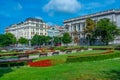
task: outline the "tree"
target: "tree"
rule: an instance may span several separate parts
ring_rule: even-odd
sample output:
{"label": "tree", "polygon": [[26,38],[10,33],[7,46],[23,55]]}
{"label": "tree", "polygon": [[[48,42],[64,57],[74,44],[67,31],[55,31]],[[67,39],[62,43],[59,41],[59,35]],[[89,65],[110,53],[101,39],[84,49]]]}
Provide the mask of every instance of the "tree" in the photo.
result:
{"label": "tree", "polygon": [[21,37],[20,38],[18,41],[20,44],[28,44],[29,40],[28,42],[28,39]]}
{"label": "tree", "polygon": [[86,21],[86,26],[84,30],[84,32],[86,36],[87,42],[88,40],[89,45],[91,45],[94,40],[94,32],[96,25],[96,24],[91,18],[87,18]]}
{"label": "tree", "polygon": [[47,36],[43,36],[35,34],[32,39],[32,41],[31,39],[32,45],[40,46],[44,44],[44,43],[48,43],[50,39],[51,38]]}
{"label": "tree", "polygon": [[57,44],[61,43],[62,42],[61,37],[56,36],[55,38],[54,36],[54,43]]}
{"label": "tree", "polygon": [[101,20],[97,22],[97,26],[95,31],[96,37],[100,37],[98,38],[102,40],[101,41],[107,45],[108,45],[109,42],[113,41],[116,36],[120,34],[120,28],[119,30],[113,21],[112,23],[109,19],[105,18],[103,19],[101,19]]}
{"label": "tree", "polygon": [[39,35],[35,34],[32,39],[31,41],[32,45],[39,45],[38,41],[39,43]]}
{"label": "tree", "polygon": [[50,42],[51,38],[50,36],[45,36],[45,43],[48,44]]}
{"label": "tree", "polygon": [[3,47],[10,46],[8,45],[12,43],[11,42],[10,38],[7,38],[9,37],[4,34],[0,34],[0,46]]}
{"label": "tree", "polygon": [[17,42],[16,37],[11,33],[6,33],[5,35],[8,37],[11,43],[9,44],[16,44]]}
{"label": "tree", "polygon": [[74,43],[78,43],[76,44],[79,45],[79,40],[80,40],[78,36],[79,34],[79,32],[75,30],[74,30],[73,34],[74,38]]}
{"label": "tree", "polygon": [[72,38],[70,37],[69,32],[68,34],[67,32],[63,34],[62,41],[64,44],[67,44],[72,42]]}

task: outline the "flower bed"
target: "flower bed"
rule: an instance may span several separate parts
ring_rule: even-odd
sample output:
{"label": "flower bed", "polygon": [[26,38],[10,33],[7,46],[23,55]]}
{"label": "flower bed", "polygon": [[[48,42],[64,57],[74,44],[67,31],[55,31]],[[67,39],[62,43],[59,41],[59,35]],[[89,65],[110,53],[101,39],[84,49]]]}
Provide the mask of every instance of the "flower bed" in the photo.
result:
{"label": "flower bed", "polygon": [[45,67],[52,66],[52,61],[50,60],[39,60],[41,61],[37,61],[28,63],[29,66],[34,67]]}
{"label": "flower bed", "polygon": [[102,60],[114,58],[120,57],[120,53],[118,52],[114,52],[113,54],[113,51],[108,51],[98,54],[92,54],[81,56],[68,56],[67,61],[68,62],[80,62],[91,61]]}
{"label": "flower bed", "polygon": [[40,52],[36,50],[35,50],[28,50],[24,52],[27,54],[35,54]]}

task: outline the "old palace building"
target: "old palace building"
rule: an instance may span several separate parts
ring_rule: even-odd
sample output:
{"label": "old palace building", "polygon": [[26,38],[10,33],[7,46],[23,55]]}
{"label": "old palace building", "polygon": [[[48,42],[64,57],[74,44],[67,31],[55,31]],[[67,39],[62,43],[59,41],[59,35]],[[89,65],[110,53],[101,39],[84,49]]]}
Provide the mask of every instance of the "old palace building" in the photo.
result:
{"label": "old palace building", "polygon": [[[87,18],[90,18],[96,22],[100,20],[100,19],[107,18],[108,18],[113,22],[120,28],[120,10],[118,9],[115,9],[111,10],[100,12],[93,14],[83,16],[69,19],[64,21],[64,25],[65,27],[72,37],[73,39],[74,37],[73,38],[74,34],[73,36],[74,31],[77,31],[79,33],[78,36],[79,38],[83,38],[83,31],[85,26],[86,26],[85,22]],[[120,37],[116,37],[115,41],[113,42],[116,43],[120,43]]]}
{"label": "old palace building", "polygon": [[21,22],[17,24],[14,24],[6,28],[5,32],[9,32],[15,35],[16,38],[19,39],[21,37],[28,39],[32,39],[32,38],[35,34],[42,35],[47,35],[47,31],[46,28],[47,30],[47,25],[43,20],[35,18],[28,18],[23,22]]}

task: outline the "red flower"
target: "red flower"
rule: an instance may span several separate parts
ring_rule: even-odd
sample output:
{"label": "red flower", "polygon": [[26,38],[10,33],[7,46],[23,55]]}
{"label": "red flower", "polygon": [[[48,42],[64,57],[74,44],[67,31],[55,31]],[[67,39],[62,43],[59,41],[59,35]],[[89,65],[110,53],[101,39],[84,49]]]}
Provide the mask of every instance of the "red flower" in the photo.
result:
{"label": "red flower", "polygon": [[28,63],[29,66],[34,67],[45,67],[52,66],[51,60],[43,60],[39,61],[33,62]]}

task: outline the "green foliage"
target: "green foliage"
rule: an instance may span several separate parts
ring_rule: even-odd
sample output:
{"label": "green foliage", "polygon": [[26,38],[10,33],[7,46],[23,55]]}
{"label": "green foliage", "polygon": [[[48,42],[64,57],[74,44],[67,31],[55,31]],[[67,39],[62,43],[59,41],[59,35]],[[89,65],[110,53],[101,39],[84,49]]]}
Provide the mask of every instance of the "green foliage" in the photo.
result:
{"label": "green foliage", "polygon": [[96,24],[91,18],[87,18],[86,21],[86,26],[84,31],[86,36],[86,38],[88,41],[91,46],[93,41],[94,43],[94,32],[96,25]]}
{"label": "green foliage", "polygon": [[51,38],[52,37],[47,36],[43,36],[35,34],[32,39],[32,41],[31,39],[32,45],[38,45],[39,46],[44,44],[45,42],[45,44],[49,43],[49,42]]}
{"label": "green foliage", "polygon": [[106,18],[102,19],[101,20],[97,22],[97,26],[95,32],[95,36],[100,38],[102,42],[106,44],[107,46],[108,44],[108,42],[113,41],[115,37],[116,36],[120,34],[120,30],[116,28],[118,27],[112,22],[108,19]]}
{"label": "green foliage", "polygon": [[12,42],[10,38],[4,34],[0,34],[0,45],[1,47],[10,46],[8,45],[12,43]]}
{"label": "green foliage", "polygon": [[109,53],[104,54],[106,53],[102,54],[95,54],[91,55],[79,56],[75,56],[69,57],[67,58],[67,62],[79,62],[92,61],[102,60],[115,58],[120,57],[120,53],[118,52],[114,53],[111,54]]}
{"label": "green foliage", "polygon": [[54,50],[65,50],[67,48],[64,46],[57,46],[59,47],[55,47]]}
{"label": "green foliage", "polygon": [[58,36],[54,37],[54,42],[55,44],[60,43],[61,43],[62,39],[61,37],[56,37]]}
{"label": "green foliage", "polygon": [[5,47],[5,46],[9,46],[11,44],[16,44],[17,41],[14,35],[10,33],[5,33],[7,34],[0,34],[0,46]]}
{"label": "green foliage", "polygon": [[20,44],[28,44],[29,40],[28,42],[28,39],[21,37],[20,38],[18,41]]}
{"label": "green foliage", "polygon": [[39,40],[39,35],[35,34],[32,39],[31,41],[32,45],[38,45],[39,43],[38,44]]}
{"label": "green foliage", "polygon": [[5,35],[10,39],[11,43],[12,44],[16,44],[17,42],[16,37],[11,33],[6,33]]}
{"label": "green foliage", "polygon": [[[109,76],[105,74],[105,72],[108,72],[112,70],[115,70],[119,72],[120,71],[120,63],[119,65],[120,60],[119,58],[115,59],[106,60],[96,61],[80,62],[70,63],[61,63],[61,59],[63,62],[64,58],[65,58],[66,61],[66,57],[63,56],[67,56],[72,54],[67,54],[65,55],[60,55],[45,57],[41,57],[38,59],[43,60],[48,59],[52,59],[57,60],[55,61],[59,63],[59,59],[60,60],[60,64],[55,65],[55,66],[48,67],[42,68],[44,67],[32,67],[26,66],[22,67],[22,66],[17,68],[16,66],[15,68],[13,67],[7,68],[3,69],[5,68],[0,68],[0,80],[16,80],[17,77],[17,80],[119,80],[119,73],[118,74],[116,73],[110,73]],[[93,52],[95,53],[99,51],[86,51],[85,54],[88,53],[90,54],[90,52],[93,53]],[[84,52],[80,52],[82,53],[78,53],[80,54],[84,54]],[[109,77],[110,76],[113,75],[113,78]],[[71,55],[76,55],[75,53]],[[20,76],[21,74],[25,74],[21,76]],[[117,74],[118,76],[116,76]]]}
{"label": "green foliage", "polygon": [[64,44],[67,44],[72,42],[72,38],[70,37],[69,32],[68,34],[67,32],[63,34],[62,41]]}
{"label": "green foliage", "polygon": [[51,37],[49,36],[43,36],[46,38],[44,39],[46,44],[50,42]]}
{"label": "green foliage", "polygon": [[86,20],[86,24],[85,33],[88,34],[90,33],[91,34],[94,30],[96,26],[95,22],[90,18],[87,18]]}

